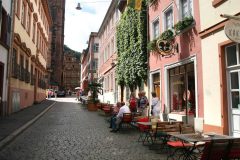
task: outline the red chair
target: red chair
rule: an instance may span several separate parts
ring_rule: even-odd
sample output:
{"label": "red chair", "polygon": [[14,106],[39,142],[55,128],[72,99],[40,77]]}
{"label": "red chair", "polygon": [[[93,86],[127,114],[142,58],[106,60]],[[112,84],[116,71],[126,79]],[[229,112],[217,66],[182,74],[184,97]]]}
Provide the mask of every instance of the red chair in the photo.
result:
{"label": "red chair", "polygon": [[231,145],[231,147],[229,151],[228,158],[231,159],[240,159],[240,138],[236,138],[238,139],[234,139]]}
{"label": "red chair", "polygon": [[[143,124],[138,124],[138,128],[140,132],[140,135],[138,139],[138,143],[139,142],[145,143],[143,142],[145,141],[147,137],[147,133],[150,129],[150,126],[142,125]],[[140,118],[136,121],[139,122],[149,122],[149,118],[147,117],[142,117],[144,118]]]}
{"label": "red chair", "polygon": [[202,155],[200,160],[221,160],[228,159],[225,157],[227,157],[229,149],[231,144],[229,139],[219,139],[217,140],[213,140],[209,142],[207,142],[205,143],[205,147],[204,147]]}

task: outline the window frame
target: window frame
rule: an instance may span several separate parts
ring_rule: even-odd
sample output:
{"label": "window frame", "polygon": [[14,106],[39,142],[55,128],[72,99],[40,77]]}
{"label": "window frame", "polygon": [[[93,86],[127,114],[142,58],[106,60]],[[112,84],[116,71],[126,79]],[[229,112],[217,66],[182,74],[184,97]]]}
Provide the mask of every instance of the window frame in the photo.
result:
{"label": "window frame", "polygon": [[[174,14],[173,5],[172,4],[170,5],[164,10],[163,11],[163,30],[165,31],[169,29],[171,29],[172,31],[174,24]],[[172,16],[172,23],[171,26],[172,24],[171,28],[167,28],[167,22],[166,15],[170,10],[172,13],[171,18]]]}
{"label": "window frame", "polygon": [[[158,16],[157,18],[152,21],[152,33],[151,40],[155,39],[160,36],[160,21]],[[158,35],[155,35],[155,25],[158,21]]]}
{"label": "window frame", "polygon": [[[184,0],[179,0],[179,19],[182,20],[183,18],[193,16],[193,12],[194,14],[193,9],[193,0],[186,0],[187,1],[187,5],[188,11],[189,13],[190,9],[191,9],[191,13],[189,14],[188,12],[188,15],[186,16],[183,15],[183,5],[182,1]],[[191,3],[189,2],[191,1]]]}

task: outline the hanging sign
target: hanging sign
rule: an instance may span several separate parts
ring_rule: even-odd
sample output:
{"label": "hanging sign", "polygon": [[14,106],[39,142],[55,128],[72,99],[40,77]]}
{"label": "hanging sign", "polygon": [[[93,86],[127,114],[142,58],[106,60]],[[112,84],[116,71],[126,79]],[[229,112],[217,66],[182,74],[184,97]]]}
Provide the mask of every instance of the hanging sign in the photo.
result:
{"label": "hanging sign", "polygon": [[231,40],[235,42],[240,43],[240,21],[231,19],[232,20],[229,20],[226,24],[224,29],[225,31],[226,36]]}
{"label": "hanging sign", "polygon": [[163,40],[159,40],[156,42],[156,46],[158,50],[159,54],[161,54],[163,56],[168,56],[173,54],[174,52],[174,44],[170,41]]}

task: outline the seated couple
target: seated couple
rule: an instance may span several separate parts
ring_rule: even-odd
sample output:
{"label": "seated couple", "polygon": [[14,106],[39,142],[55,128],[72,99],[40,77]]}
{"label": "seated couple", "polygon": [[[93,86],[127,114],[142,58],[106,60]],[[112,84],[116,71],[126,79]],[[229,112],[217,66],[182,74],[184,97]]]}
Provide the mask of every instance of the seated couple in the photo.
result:
{"label": "seated couple", "polygon": [[131,113],[130,109],[129,108],[129,102],[126,102],[126,105],[123,101],[122,103],[117,103],[117,108],[120,105],[121,106],[118,113],[117,113],[111,117],[110,125],[110,129],[111,128],[113,129],[109,132],[117,132],[119,130],[120,124],[122,120],[123,116],[123,113]]}

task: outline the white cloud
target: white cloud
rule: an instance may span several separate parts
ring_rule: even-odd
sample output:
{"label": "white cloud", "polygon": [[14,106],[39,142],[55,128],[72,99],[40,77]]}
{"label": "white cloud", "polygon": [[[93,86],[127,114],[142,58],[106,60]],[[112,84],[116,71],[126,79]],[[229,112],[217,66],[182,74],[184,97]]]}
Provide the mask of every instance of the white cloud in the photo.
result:
{"label": "white cloud", "polygon": [[[88,41],[90,33],[93,32],[98,32],[100,25],[101,25],[111,1],[112,0],[104,0],[106,1],[100,0],[66,0],[65,13],[65,19],[64,44],[68,46],[70,48],[76,51],[82,52],[83,49],[86,49],[87,45],[86,42]],[[81,3],[82,10],[76,10],[77,2]]]}

